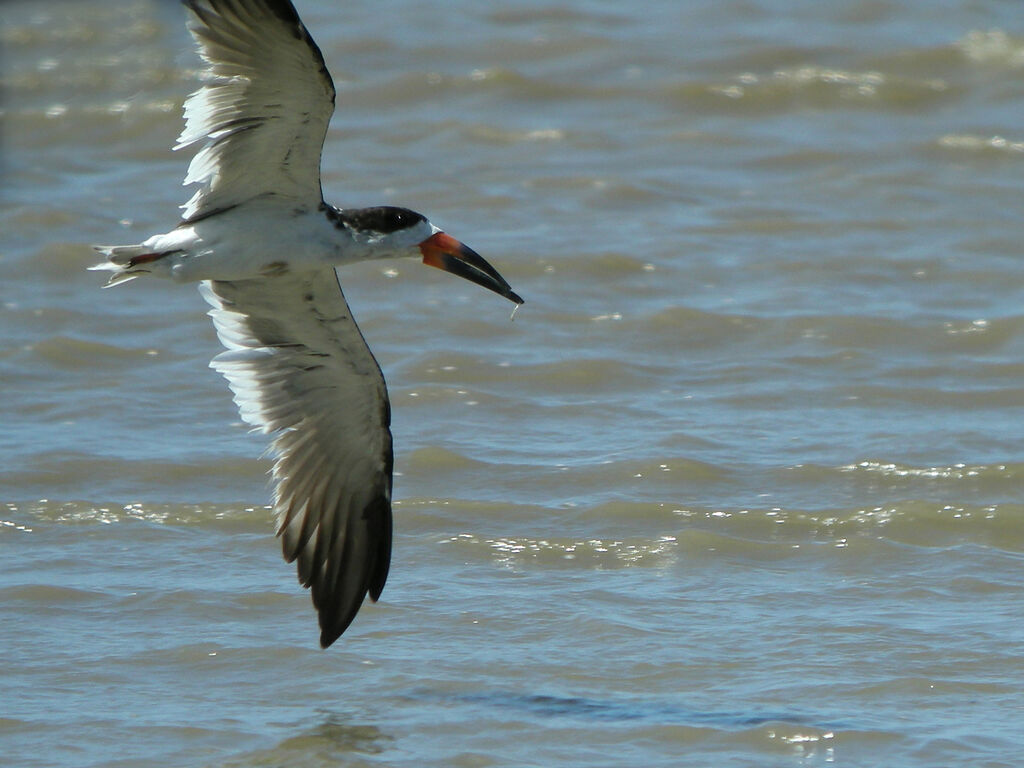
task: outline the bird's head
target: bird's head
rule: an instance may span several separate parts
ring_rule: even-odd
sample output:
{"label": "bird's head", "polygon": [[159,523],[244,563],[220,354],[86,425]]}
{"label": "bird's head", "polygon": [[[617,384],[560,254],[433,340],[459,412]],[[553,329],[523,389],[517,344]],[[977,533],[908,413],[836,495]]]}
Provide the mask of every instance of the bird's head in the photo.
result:
{"label": "bird's head", "polygon": [[513,291],[508,283],[484,258],[467,246],[441,230],[419,213],[401,207],[382,206],[370,208],[340,210],[335,213],[369,258],[422,256],[423,263],[463,277],[504,297],[517,304],[523,304],[523,299]]}

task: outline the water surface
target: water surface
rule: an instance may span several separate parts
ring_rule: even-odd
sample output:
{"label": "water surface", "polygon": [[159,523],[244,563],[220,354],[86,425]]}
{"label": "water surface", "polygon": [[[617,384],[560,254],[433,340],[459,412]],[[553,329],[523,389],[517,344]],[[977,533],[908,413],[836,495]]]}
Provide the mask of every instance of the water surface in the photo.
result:
{"label": "water surface", "polygon": [[422,211],[495,264],[527,302],[511,323],[503,299],[411,261],[345,268],[341,282],[391,385],[396,452],[394,565],[381,603],[365,607],[339,644],[320,652],[313,609],[273,540],[262,439],[240,424],[225,383],[206,366],[219,344],[194,289],[144,280],[101,292],[89,244],[135,242],[175,224],[188,157],[170,151],[198,68],[177,2],[18,2],[0,5],[4,100],[0,248],[0,648],[0,754],[17,766],[388,766],[1017,765],[1023,745],[1024,384],[1024,32],[1016,5],[992,2],[514,3],[297,3],[336,79],[339,106],[324,153],[324,194],[337,205],[400,204]]}

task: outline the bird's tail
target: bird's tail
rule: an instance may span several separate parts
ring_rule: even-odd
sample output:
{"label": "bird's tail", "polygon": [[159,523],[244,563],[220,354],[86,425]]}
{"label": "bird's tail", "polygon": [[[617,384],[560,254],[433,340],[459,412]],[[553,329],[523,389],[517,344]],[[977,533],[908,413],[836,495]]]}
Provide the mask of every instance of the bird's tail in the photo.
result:
{"label": "bird's tail", "polygon": [[104,287],[108,287],[131,280],[154,271],[155,264],[165,257],[179,251],[154,252],[145,246],[141,245],[111,246],[94,246],[94,250],[107,257],[107,261],[89,267],[90,270],[107,271],[113,272]]}

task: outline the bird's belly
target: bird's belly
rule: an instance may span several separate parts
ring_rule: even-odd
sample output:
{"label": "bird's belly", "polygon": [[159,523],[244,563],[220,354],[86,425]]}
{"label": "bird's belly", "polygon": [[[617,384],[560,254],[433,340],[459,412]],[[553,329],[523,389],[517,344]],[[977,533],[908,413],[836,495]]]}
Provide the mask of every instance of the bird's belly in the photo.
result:
{"label": "bird's belly", "polygon": [[238,280],[279,276],[292,273],[317,270],[339,263],[338,250],[328,237],[320,217],[298,214],[282,216],[276,212],[244,211],[238,216],[228,212],[188,225],[193,231],[192,247],[175,255],[171,272],[173,279],[182,283],[204,280]]}

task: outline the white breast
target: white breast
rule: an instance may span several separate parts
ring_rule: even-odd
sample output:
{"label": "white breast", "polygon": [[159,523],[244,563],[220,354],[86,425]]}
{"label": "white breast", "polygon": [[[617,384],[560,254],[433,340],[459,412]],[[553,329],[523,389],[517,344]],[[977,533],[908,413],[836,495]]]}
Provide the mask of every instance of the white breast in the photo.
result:
{"label": "white breast", "polygon": [[329,266],[339,266],[359,259],[347,232],[334,227],[319,210],[298,210],[281,205],[280,201],[252,202],[179,228],[177,237],[188,242],[188,247],[172,258],[171,277],[178,282],[194,282],[204,280],[239,280],[312,271]]}

